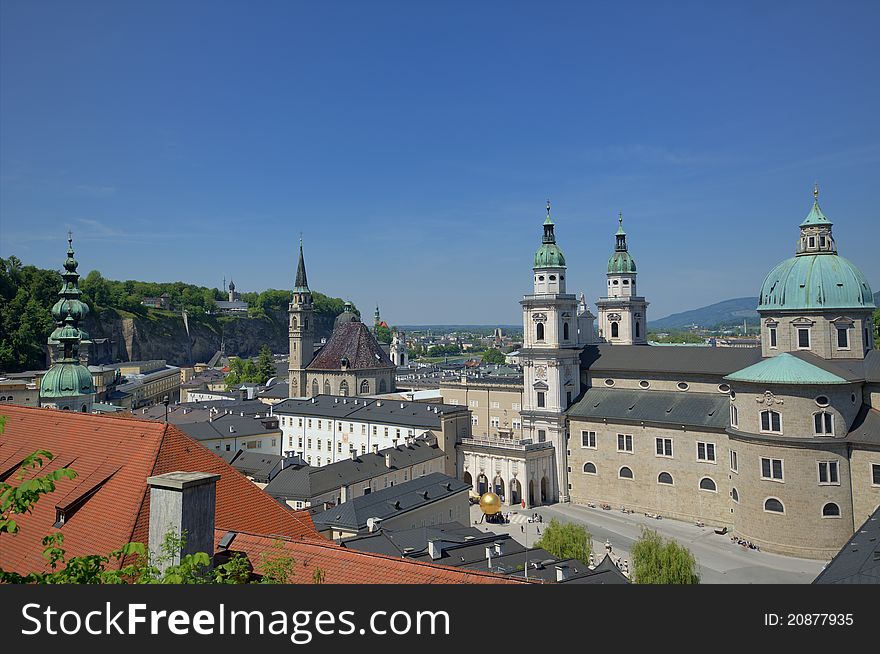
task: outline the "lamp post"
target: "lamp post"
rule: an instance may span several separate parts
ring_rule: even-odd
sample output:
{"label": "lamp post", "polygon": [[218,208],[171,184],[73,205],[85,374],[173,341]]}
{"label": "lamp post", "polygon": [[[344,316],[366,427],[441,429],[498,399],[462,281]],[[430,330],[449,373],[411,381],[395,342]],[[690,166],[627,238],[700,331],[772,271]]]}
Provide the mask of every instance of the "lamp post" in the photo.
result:
{"label": "lamp post", "polygon": [[166,425],[168,422],[168,415],[169,397],[167,394],[163,399],[162,404],[164,405],[165,409],[165,414],[164,421]]}

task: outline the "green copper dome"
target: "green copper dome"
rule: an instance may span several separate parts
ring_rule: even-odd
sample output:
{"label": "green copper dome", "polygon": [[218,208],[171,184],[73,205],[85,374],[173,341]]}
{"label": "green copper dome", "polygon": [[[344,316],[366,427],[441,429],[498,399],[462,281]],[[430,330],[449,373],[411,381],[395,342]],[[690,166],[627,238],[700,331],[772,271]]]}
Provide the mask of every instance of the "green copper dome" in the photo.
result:
{"label": "green copper dome", "polygon": [[872,291],[864,275],[853,263],[836,254],[819,253],[793,257],[782,262],[772,269],[763,282],[759,298],[759,310],[854,309],[874,309]]}
{"label": "green copper dome", "polygon": [[41,380],[40,393],[41,398],[50,398],[69,397],[94,393],[91,372],[84,366],[77,363],[56,363],[47,372]]}
{"label": "green copper dome", "polygon": [[818,204],[818,185],[813,190],[814,201],[810,212],[800,226],[801,236],[796,256],[785,260],[772,269],[763,282],[759,298],[759,311],[784,310],[864,309],[875,309],[872,291],[863,273],[850,261],[838,255],[831,230],[832,223],[822,212]]}
{"label": "green copper dome", "polygon": [[544,233],[542,239],[542,244],[536,252],[534,259],[534,268],[561,267],[565,267],[566,263],[562,251],[558,246],[555,239],[554,224],[550,216],[550,203],[548,199],[547,206],[547,214],[543,226]]}
{"label": "green copper dome", "polygon": [[636,265],[634,260],[630,254],[626,251],[618,251],[611,256],[608,263],[608,273],[636,273]]}

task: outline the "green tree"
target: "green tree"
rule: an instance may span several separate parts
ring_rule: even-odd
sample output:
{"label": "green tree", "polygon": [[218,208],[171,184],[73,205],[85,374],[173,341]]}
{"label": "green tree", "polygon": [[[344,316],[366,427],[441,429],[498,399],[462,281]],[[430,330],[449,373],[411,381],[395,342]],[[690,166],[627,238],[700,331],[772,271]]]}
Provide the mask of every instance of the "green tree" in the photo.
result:
{"label": "green tree", "polygon": [[494,364],[505,364],[505,359],[504,354],[497,349],[491,348],[483,352],[482,359],[483,363]]}
{"label": "green tree", "polygon": [[259,356],[256,364],[259,377],[259,383],[263,384],[270,378],[276,376],[276,368],[273,355],[270,348],[264,344],[260,350]]}
{"label": "green tree", "polygon": [[592,538],[585,526],[574,523],[562,523],[553,518],[534,547],[542,548],[561,560],[571,558],[576,559],[588,566],[592,546]]}
{"label": "green tree", "polygon": [[635,583],[644,584],[699,584],[700,578],[696,570],[696,560],[690,550],[671,539],[665,539],[653,530],[643,528],[641,535],[632,548],[633,578]]}
{"label": "green tree", "polygon": [[392,343],[392,333],[391,328],[380,325],[376,327],[376,331],[375,335],[378,342],[388,344]]}

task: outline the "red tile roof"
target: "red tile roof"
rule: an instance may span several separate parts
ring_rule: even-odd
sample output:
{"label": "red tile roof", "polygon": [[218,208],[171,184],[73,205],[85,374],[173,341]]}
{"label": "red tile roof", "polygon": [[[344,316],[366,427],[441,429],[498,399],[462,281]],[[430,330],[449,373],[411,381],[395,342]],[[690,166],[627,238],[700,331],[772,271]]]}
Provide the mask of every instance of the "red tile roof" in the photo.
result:
{"label": "red tile roof", "polygon": [[[129,542],[148,542],[149,500],[146,481],[148,477],[174,471],[197,471],[221,474],[217,485],[216,528],[282,535],[288,537],[317,536],[308,513],[291,511],[274,500],[219,457],[188,437],[172,425],[118,416],[101,416],[46,409],[8,405],[0,408],[0,414],[7,416],[5,432],[0,437],[0,467],[4,472],[37,449],[48,450],[56,457],[37,474],[66,465],[77,472],[77,478],[58,482],[55,492],[41,497],[32,514],[15,517],[21,530],[16,534],[0,534],[0,567],[22,573],[47,569],[41,540],[46,534],[61,531],[67,557],[98,553],[105,554]],[[75,508],[60,530],[52,527],[56,520],[56,506]],[[16,470],[5,481],[17,485]],[[86,500],[76,509],[76,500]]]}
{"label": "red tile roof", "polygon": [[[237,533],[229,548],[229,552],[241,552],[247,555],[257,574],[262,574],[263,562],[276,556],[292,557],[295,562],[293,578],[288,583],[307,584],[314,583],[314,574],[319,568],[323,573],[323,584],[361,584],[368,583],[391,584],[484,584],[529,583],[524,580],[483,572],[461,569],[424,562],[348,549],[323,539],[305,538],[296,540],[274,538],[248,533]],[[215,547],[226,531],[218,529],[215,533]]]}

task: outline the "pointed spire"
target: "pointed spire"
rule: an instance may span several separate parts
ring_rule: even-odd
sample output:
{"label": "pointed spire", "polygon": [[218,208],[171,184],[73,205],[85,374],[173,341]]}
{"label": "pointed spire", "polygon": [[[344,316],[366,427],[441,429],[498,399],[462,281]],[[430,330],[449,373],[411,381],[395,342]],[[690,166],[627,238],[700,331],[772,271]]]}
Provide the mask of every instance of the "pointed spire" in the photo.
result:
{"label": "pointed spire", "polygon": [[551,218],[551,206],[549,198],[546,205],[546,218],[543,224],[544,228],[544,232],[542,240],[543,243],[548,244],[555,243],[554,223]]}
{"label": "pointed spire", "polygon": [[546,218],[543,225],[552,225],[554,224],[551,218],[551,204],[549,199],[547,199],[546,206]]}
{"label": "pointed spire", "polygon": [[805,227],[813,225],[826,225],[830,227],[833,223],[824,215],[820,208],[818,203],[819,191],[819,187],[818,182],[814,183],[813,196],[814,200],[809,214],[801,224],[800,227]]}
{"label": "pointed spire", "polygon": [[299,292],[310,292],[308,286],[305,266],[303,252],[302,236],[300,236],[300,244],[298,264],[294,291]]}
{"label": "pointed spire", "polygon": [[626,237],[626,233],[622,226],[623,219],[621,210],[619,213],[619,225],[618,229],[616,233],[616,243],[615,250],[619,252],[623,252],[627,251]]}
{"label": "pointed spire", "polygon": [[818,204],[819,188],[818,182],[815,182],[814,187],[813,196],[814,194],[814,202]]}

